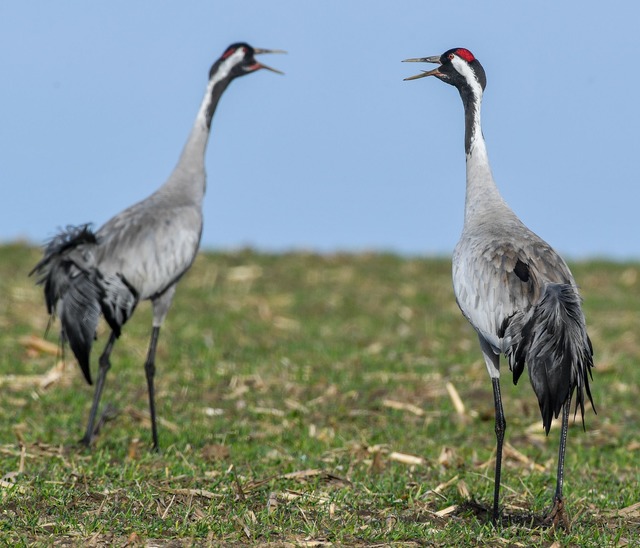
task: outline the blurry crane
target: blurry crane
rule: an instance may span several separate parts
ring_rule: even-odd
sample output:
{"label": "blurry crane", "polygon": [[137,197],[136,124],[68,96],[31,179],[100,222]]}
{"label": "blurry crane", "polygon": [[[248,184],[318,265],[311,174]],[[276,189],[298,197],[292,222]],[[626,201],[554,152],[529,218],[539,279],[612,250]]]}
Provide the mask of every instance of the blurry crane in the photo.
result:
{"label": "blurry crane", "polygon": [[477,331],[486,366],[493,383],[497,444],[492,522],[497,523],[503,441],[506,426],[500,392],[499,356],[504,353],[508,359],[514,382],[518,382],[526,363],[530,380],[538,399],[544,428],[548,434],[553,417],[563,413],[554,504],[548,521],[569,528],[562,496],[565,451],[571,400],[576,391],[576,414],[579,405],[584,425],[585,392],[594,407],[589,385],[593,364],[591,343],[587,334],[579,293],[569,268],[555,251],[521,222],[501,197],[492,176],[481,126],[480,108],[486,81],[485,70],[469,50],[456,47],[439,56],[409,59],[405,61],[437,63],[438,67],[407,79],[433,76],[457,88],[463,101],[465,117],[466,197],[463,232],[453,254],[453,281],[455,296],[463,314]]}
{"label": "blurry crane", "polygon": [[39,284],[43,284],[47,310],[51,316],[59,315],[62,342],[68,341],[88,383],[92,384],[90,369],[90,354],[100,315],[104,316],[111,330],[107,344],[99,360],[99,372],[86,432],[80,443],[89,446],[94,435],[94,425],[113,347],[122,327],[131,316],[140,300],[152,300],[153,325],[145,368],[148,389],[154,450],[158,450],[158,441],[154,395],[155,356],[160,329],[171,304],[177,283],[194,261],[199,245],[202,229],[202,205],[206,182],[204,158],[212,117],[222,94],[233,79],[263,68],[280,72],[256,61],[254,54],[282,52],[254,48],[245,43],[236,43],[229,46],[211,68],[207,88],[193,127],[175,169],[166,182],[150,196],[119,213],[94,233],[88,225],[69,227],[50,241],[44,252],[44,256],[30,274],[37,273]]}

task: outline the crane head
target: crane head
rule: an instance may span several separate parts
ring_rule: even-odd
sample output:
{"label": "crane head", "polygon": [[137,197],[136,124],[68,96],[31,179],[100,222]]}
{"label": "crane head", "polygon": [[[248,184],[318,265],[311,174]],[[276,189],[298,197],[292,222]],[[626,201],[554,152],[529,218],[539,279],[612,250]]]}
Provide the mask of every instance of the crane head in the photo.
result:
{"label": "crane head", "polygon": [[477,88],[479,85],[483,91],[486,86],[486,77],[485,72],[482,66],[472,53],[468,49],[462,48],[453,48],[438,56],[405,59],[403,62],[425,62],[439,64],[437,68],[428,71],[424,71],[419,74],[405,78],[405,80],[412,80],[422,78],[428,76],[434,76],[444,82],[453,85],[459,89],[466,87]]}
{"label": "crane head", "polygon": [[270,53],[287,53],[282,50],[255,48],[244,42],[240,42],[229,45],[219,60],[215,62],[210,71],[210,80],[216,74],[220,72],[232,79],[236,77],[245,75],[256,71],[260,69],[266,69],[283,75],[281,71],[266,65],[256,60],[255,55]]}

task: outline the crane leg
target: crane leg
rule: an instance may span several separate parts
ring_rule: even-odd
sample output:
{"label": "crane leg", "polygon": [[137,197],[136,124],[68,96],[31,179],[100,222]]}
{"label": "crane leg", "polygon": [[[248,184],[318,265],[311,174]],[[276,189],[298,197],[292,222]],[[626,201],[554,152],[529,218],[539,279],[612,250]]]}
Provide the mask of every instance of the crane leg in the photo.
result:
{"label": "crane leg", "polygon": [[554,527],[562,526],[568,532],[570,525],[564,506],[564,501],[562,493],[563,489],[564,471],[564,463],[568,430],[568,425],[571,402],[571,395],[569,395],[563,407],[561,433],[559,447],[556,490],[554,496],[554,501],[552,509],[545,521]]}
{"label": "crane leg", "polygon": [[95,421],[107,373],[111,366],[110,357],[117,335],[112,331],[107,344],[99,359],[99,371],[92,404],[85,434],[80,443],[88,447],[91,443],[94,436]]}
{"label": "crane leg", "polygon": [[501,472],[503,445],[506,428],[506,421],[504,415],[501,396],[499,377],[492,377],[495,411],[495,430],[497,442],[496,451],[494,489],[494,496],[492,516],[492,521],[495,526],[499,516],[499,497],[501,477]]}
{"label": "crane leg", "polygon": [[504,437],[506,429],[506,422],[503,409],[500,387],[499,359],[500,357],[494,350],[488,341],[479,335],[479,340],[485,363],[488,372],[492,380],[495,412],[495,430],[497,442],[496,449],[494,491],[494,496],[492,514],[492,524],[497,525],[499,514],[499,496],[501,480],[501,469]]}
{"label": "crane leg", "polygon": [[145,364],[145,370],[148,388],[149,400],[149,404],[152,428],[153,448],[156,452],[159,450],[158,438],[156,420],[155,397],[154,385],[155,367],[155,354],[160,330],[160,326],[154,326],[152,332],[147,358]]}

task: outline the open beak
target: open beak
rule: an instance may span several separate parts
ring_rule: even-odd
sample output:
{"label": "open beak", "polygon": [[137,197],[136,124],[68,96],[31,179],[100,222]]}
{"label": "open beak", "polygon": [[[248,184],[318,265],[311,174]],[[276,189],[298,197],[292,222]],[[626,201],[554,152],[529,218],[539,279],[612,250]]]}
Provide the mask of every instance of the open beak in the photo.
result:
{"label": "open beak", "polygon": [[[283,54],[288,52],[278,49],[272,49],[254,48],[254,52],[257,56],[257,54],[274,53]],[[285,74],[279,70],[266,65],[262,63],[256,63],[255,71],[261,68],[280,74]]]}
{"label": "open beak", "polygon": [[[402,62],[423,62],[434,63],[441,65],[440,56],[429,56],[431,57],[415,58],[411,58],[403,60]],[[405,78],[405,81],[418,79],[429,76],[437,76],[441,75],[438,68],[428,71],[424,71],[419,74]]]}

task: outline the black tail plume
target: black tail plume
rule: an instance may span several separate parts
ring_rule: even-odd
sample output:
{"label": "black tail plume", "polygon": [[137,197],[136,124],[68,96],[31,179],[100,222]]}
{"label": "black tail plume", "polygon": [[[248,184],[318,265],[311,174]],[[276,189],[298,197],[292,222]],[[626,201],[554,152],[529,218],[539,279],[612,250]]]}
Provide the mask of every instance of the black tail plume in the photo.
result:
{"label": "black tail plume", "polygon": [[44,286],[45,300],[48,312],[52,317],[59,313],[62,328],[62,341],[68,341],[88,383],[92,384],[90,369],[90,352],[101,310],[100,305],[100,290],[98,285],[93,246],[98,242],[89,224],[69,227],[50,240],[45,249],[43,258],[28,275],[38,275],[37,283]]}
{"label": "black tail plume", "polygon": [[545,430],[548,435],[553,416],[557,418],[566,400],[577,392],[575,413],[580,408],[583,425],[584,419],[585,392],[595,413],[589,382],[592,377],[593,351],[587,332],[579,294],[572,285],[552,283],[546,286],[538,303],[527,312],[513,317],[505,331],[505,338],[511,342],[506,354],[516,384],[526,363],[531,383],[537,396]]}

